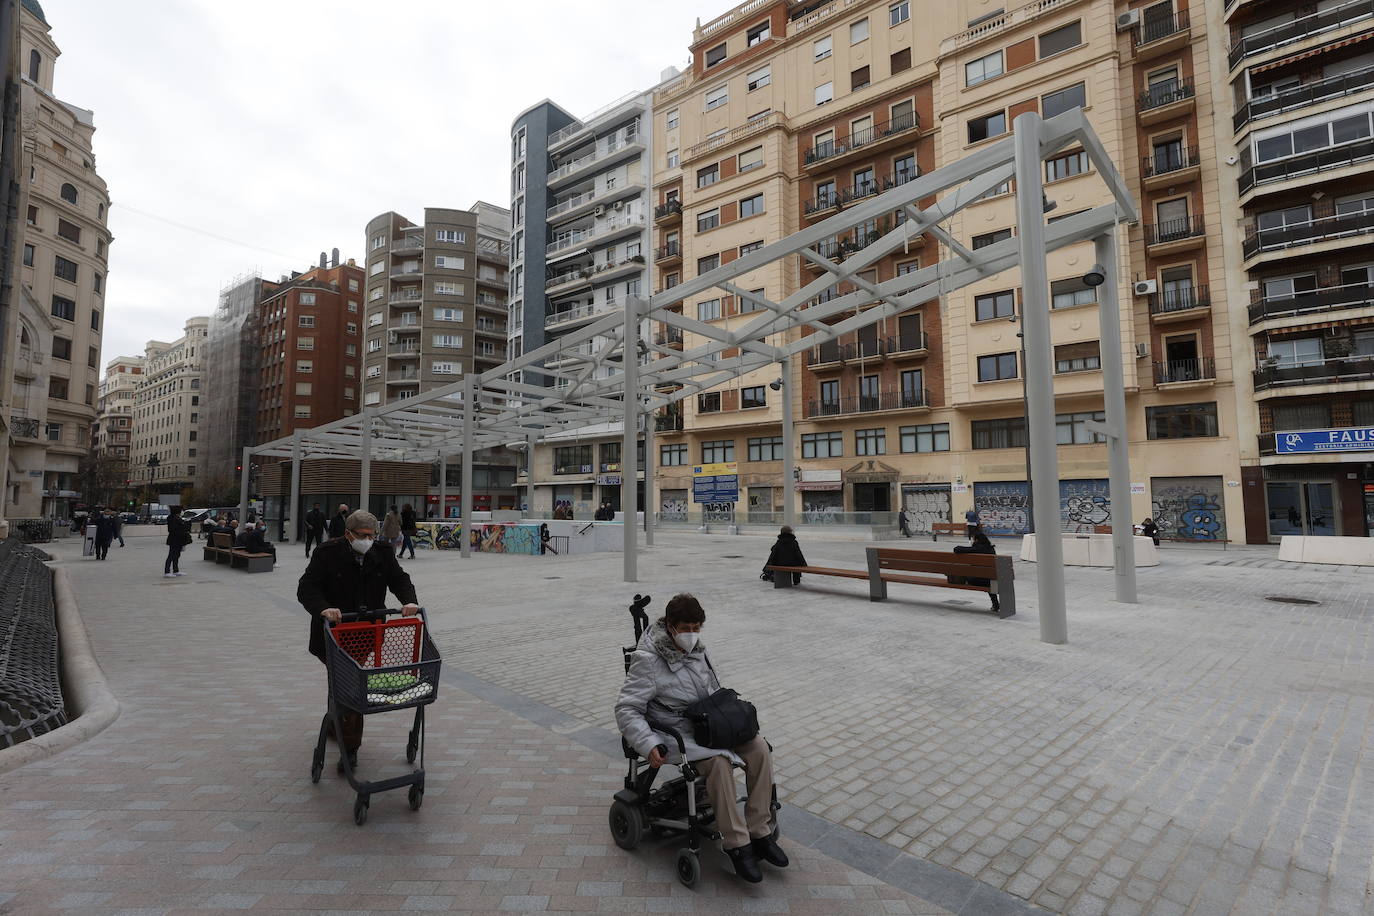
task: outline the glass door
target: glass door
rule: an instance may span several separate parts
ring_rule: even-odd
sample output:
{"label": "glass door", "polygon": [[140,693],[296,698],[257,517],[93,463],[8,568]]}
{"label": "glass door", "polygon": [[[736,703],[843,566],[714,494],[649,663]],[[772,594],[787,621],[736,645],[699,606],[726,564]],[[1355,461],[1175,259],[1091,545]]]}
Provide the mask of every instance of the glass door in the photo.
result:
{"label": "glass door", "polygon": [[[1272,538],[1287,535],[1334,536],[1338,532],[1334,485],[1328,482],[1289,482],[1271,481],[1266,484],[1269,533]],[[1369,510],[1369,500],[1367,496],[1365,509]]]}

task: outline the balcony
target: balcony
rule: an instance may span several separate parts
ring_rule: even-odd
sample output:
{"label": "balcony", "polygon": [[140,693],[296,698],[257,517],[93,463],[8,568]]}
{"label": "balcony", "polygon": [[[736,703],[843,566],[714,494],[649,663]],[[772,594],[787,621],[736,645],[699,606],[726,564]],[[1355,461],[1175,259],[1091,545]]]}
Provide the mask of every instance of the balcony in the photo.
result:
{"label": "balcony", "polygon": [[507,329],[503,326],[496,323],[479,319],[475,326],[475,333],[490,336],[497,336],[504,340],[508,337]]}
{"label": "balcony", "polygon": [[1151,16],[1145,20],[1137,31],[1134,45],[1136,61],[1141,61],[1180,49],[1188,43],[1190,35],[1189,11],[1184,10],[1172,14]]}
{"label": "balcony", "polygon": [[643,227],[645,219],[640,215],[629,215],[584,228],[561,234],[546,245],[546,257],[556,257],[566,255]]}
{"label": "balcony", "polygon": [[40,421],[35,418],[26,418],[13,415],[10,420],[10,436],[17,438],[36,439],[40,438]]}
{"label": "balcony", "polygon": [[920,129],[920,121],[916,112],[858,131],[838,140],[819,144],[807,150],[805,156],[804,167],[809,168],[825,163],[835,162],[856,152],[873,147],[895,137],[901,136]]}
{"label": "balcony", "polygon": [[[627,197],[633,192],[638,193],[644,186],[643,178],[638,174],[631,174],[626,178],[625,183],[615,188],[595,189],[577,194],[548,208],[546,215],[548,222],[566,221],[593,211],[599,203]],[[602,206],[602,212],[608,207]]]}
{"label": "balcony", "polygon": [[667,413],[656,413],[654,419],[654,427],[656,432],[669,432],[682,431],[684,428],[683,415],[679,412],[671,412]]}
{"label": "balcony", "polygon": [[1184,387],[1215,382],[1215,360],[1209,357],[1157,362],[1153,364],[1154,383],[1158,386]]}
{"label": "balcony", "polygon": [[389,273],[389,279],[396,281],[418,281],[422,279],[423,275],[423,270],[419,265],[411,266],[406,266],[396,265]]}
{"label": "balcony", "polygon": [[1344,310],[1374,307],[1374,289],[1364,282],[1303,292],[1291,296],[1263,298],[1249,305],[1249,323],[1253,325],[1265,320],[1285,318]]}
{"label": "balcony", "polygon": [[1365,19],[1374,18],[1374,0],[1355,0],[1340,6],[1315,13],[1255,34],[1244,37],[1233,43],[1228,53],[1228,64],[1233,70],[1242,60],[1301,41],[1311,36],[1341,28]]}
{"label": "balcony", "polygon": [[681,246],[680,242],[670,242],[656,249],[655,256],[655,263],[660,266],[666,267],[681,263]]}
{"label": "balcony", "polygon": [[419,381],[420,377],[418,370],[411,368],[391,372],[387,374],[386,381],[387,385],[394,384],[413,384]]}
{"label": "balcony", "polygon": [[1352,382],[1367,382],[1374,379],[1374,356],[1348,356],[1309,361],[1302,365],[1263,367],[1253,373],[1255,391],[1295,386]]}
{"label": "balcony", "polygon": [[584,267],[556,273],[552,270],[548,271],[550,276],[546,283],[546,295],[552,297],[566,294],[590,286],[593,281],[604,281],[636,272],[646,263],[642,255],[633,255],[618,261],[606,262],[589,267]]}
{"label": "balcony", "polygon": [[1184,147],[1169,147],[1142,159],[1142,182],[1147,189],[1181,184],[1196,178],[1200,172],[1200,155],[1198,146]]}
{"label": "balcony", "polygon": [[671,225],[681,221],[683,207],[680,200],[674,199],[656,206],[654,212],[654,220],[657,225]]}
{"label": "balcony", "polygon": [[1238,180],[1239,194],[1244,195],[1258,187],[1330,171],[1374,159],[1374,139],[1363,139],[1357,141],[1251,166],[1244,171]]}
{"label": "balcony", "polygon": [[834,417],[893,410],[927,409],[929,405],[928,390],[916,390],[891,390],[868,395],[842,397],[831,400],[807,400],[805,418]]}
{"label": "balcony", "polygon": [[1210,291],[1206,288],[1193,287],[1149,296],[1148,306],[1151,319],[1157,323],[1190,320],[1201,317],[1210,310]]}
{"label": "balcony", "polygon": [[545,319],[545,330],[582,322],[601,315],[622,310],[623,305],[615,301],[590,303],[548,313]]}
{"label": "balcony", "polygon": [[1202,245],[1205,239],[1205,221],[1202,215],[1196,214],[1188,217],[1166,221],[1159,224],[1148,224],[1143,227],[1146,246],[1152,256],[1193,248]]}
{"label": "balcony", "polygon": [[387,347],[387,358],[418,358],[420,351],[420,343],[417,337],[391,343]]}
{"label": "balcony", "polygon": [[1150,87],[1139,94],[1137,101],[1137,119],[1143,125],[1148,125],[1178,117],[1194,106],[1195,90],[1193,79],[1176,79],[1165,81]]}
{"label": "balcony", "polygon": [[403,330],[410,331],[417,331],[420,327],[420,322],[417,313],[407,313],[388,324],[387,331],[394,331]]}
{"label": "balcony", "polygon": [[591,123],[623,106],[628,106],[633,102],[635,107],[642,107],[641,92],[632,92],[600,108],[580,121],[576,121],[548,135],[547,140],[547,148],[551,150],[562,145],[576,136],[591,129]]}
{"label": "balcony", "polygon": [[410,236],[399,239],[393,240],[390,250],[393,255],[399,255],[403,256],[420,254],[423,250],[424,246],[423,236],[416,236]]}
{"label": "balcony", "polygon": [[1254,231],[1244,239],[1242,246],[1243,254],[1247,260],[1262,254],[1308,244],[1361,236],[1374,232],[1374,221],[1367,212],[1324,217],[1280,227]]}
{"label": "balcony", "polygon": [[843,364],[854,361],[863,361],[887,358],[920,358],[928,355],[928,335],[923,331],[888,337],[866,342],[854,342],[842,343],[836,340],[825,341],[807,352],[806,365],[810,368]]}
{"label": "balcony", "polygon": [[423,297],[421,291],[417,289],[407,289],[393,292],[388,298],[388,306],[407,307],[417,307],[422,303]]}
{"label": "balcony", "polygon": [[669,327],[655,332],[653,340],[656,345],[681,350],[683,345],[683,333],[680,328]]}
{"label": "balcony", "polygon": [[689,163],[706,155],[766,131],[770,128],[784,126],[782,113],[774,111],[763,117],[752,120],[726,133],[708,139],[696,144],[685,151],[681,159],[682,163]]}
{"label": "balcony", "polygon": [[884,353],[893,359],[912,358],[918,358],[928,355],[928,335],[922,331],[885,338],[882,342]]}
{"label": "balcony", "polygon": [[878,179],[859,182],[834,192],[819,194],[816,199],[806,201],[804,208],[805,215],[810,216],[832,209],[841,208],[853,202],[870,197],[907,183],[920,175],[920,170],[904,171]]}
{"label": "balcony", "polygon": [[627,156],[641,152],[644,148],[643,136],[630,131],[626,131],[597,145],[597,149],[593,152],[563,164],[549,174],[547,183],[551,188],[576,176],[586,174],[594,167],[602,167]]}
{"label": "balcony", "polygon": [[1374,67],[1370,67],[1280,91],[1268,96],[1253,98],[1241,105],[1233,117],[1233,130],[1239,132],[1247,123],[1308,106],[1330,99],[1340,98],[1374,85]]}

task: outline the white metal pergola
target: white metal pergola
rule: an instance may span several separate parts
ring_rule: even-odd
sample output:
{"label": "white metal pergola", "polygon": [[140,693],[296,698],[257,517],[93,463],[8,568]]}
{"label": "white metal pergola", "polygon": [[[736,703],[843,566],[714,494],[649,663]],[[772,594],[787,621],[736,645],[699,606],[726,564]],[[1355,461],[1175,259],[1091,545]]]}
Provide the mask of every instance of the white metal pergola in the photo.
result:
{"label": "white metal pergola", "polygon": [[[1060,531],[1047,252],[1092,240],[1103,277],[1099,293],[1106,422],[1094,428],[1107,437],[1112,505],[1130,507],[1115,233],[1118,224],[1139,219],[1128,188],[1079,109],[1045,120],[1033,112],[1016,117],[1013,134],[959,160],[852,206],[813,226],[646,299],[630,298],[623,308],[502,365],[421,394],[247,449],[242,458],[241,513],[246,513],[251,456],[291,458],[291,513],[300,502],[299,474],[302,457],[344,457],[361,461],[361,505],[368,505],[371,460],[440,461],[442,489],[449,455],[462,456],[461,555],[469,553],[472,455],[476,449],[514,443],[533,445],[545,437],[620,418],[623,422],[624,581],[637,580],[637,442],[642,419],[645,442],[645,504],[652,505],[653,411],[756,370],[780,365],[783,384],[784,482],[793,478],[791,358],[803,351],[1013,267],[1022,268],[1025,375],[1035,531]],[[1074,144],[1083,148],[1113,202],[1046,223],[1042,162]],[[1016,181],[1017,237],[973,250],[945,229],[946,221],[1008,181]],[[1067,642],[1060,538],[1041,538],[1038,545],[1041,640]],[[821,269],[818,277],[778,303],[738,287],[736,279],[794,254]],[[863,279],[859,273],[926,232],[937,238],[945,256],[935,264],[878,283]],[[672,310],[709,289],[735,296],[757,309],[737,327],[726,328]],[[1113,524],[1117,599],[1135,602],[1134,555],[1129,524]],[[651,319],[705,341],[681,352],[645,339],[640,328]],[[820,254],[822,242],[855,231],[842,260]],[[865,229],[898,210],[906,220],[882,234]],[[524,370],[553,380],[546,386],[518,381]],[[822,301],[817,297],[843,282],[854,289]],[[793,500],[787,499],[786,521],[792,523]],[[526,481],[532,507],[533,474]]]}

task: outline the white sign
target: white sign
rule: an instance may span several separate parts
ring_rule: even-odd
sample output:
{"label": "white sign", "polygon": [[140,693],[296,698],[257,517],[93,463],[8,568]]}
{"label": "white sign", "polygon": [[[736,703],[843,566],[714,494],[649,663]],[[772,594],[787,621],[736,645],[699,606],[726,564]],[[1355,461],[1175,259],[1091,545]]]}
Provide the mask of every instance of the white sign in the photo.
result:
{"label": "white sign", "polygon": [[1240,487],[1240,481],[1233,480],[1229,480],[1225,482],[1227,487]]}
{"label": "white sign", "polygon": [[969,490],[969,485],[964,483],[953,483],[951,486],[951,490],[953,494],[966,494]]}
{"label": "white sign", "polygon": [[1145,495],[1147,491],[1146,488],[1146,484],[1142,482],[1130,482],[1130,493],[1133,495]]}

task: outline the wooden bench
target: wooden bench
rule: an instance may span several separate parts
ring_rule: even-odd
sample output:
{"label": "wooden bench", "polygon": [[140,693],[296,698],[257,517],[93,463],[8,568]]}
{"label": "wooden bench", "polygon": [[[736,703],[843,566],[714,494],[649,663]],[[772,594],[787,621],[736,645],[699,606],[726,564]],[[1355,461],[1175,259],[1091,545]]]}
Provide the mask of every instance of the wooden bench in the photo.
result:
{"label": "wooden bench", "polygon": [[941,534],[952,536],[966,536],[967,528],[967,523],[941,522],[936,522],[931,524],[932,541],[938,541],[938,536]]}
{"label": "wooden bench", "polygon": [[219,532],[213,532],[204,548],[203,560],[227,565],[231,562],[233,550],[231,534]]}
{"label": "wooden bench", "polygon": [[263,572],[270,572],[275,564],[275,558],[273,554],[267,553],[250,553],[240,549],[234,549],[231,554],[231,568],[243,569],[250,573]]}
{"label": "wooden bench", "polygon": [[[909,550],[869,546],[867,554],[871,601],[887,600],[887,584],[894,583],[978,591],[997,596],[999,603],[998,618],[1006,618],[1015,615],[1015,594],[1012,556],[1001,555]],[[947,578],[988,580],[987,586],[951,581]],[[909,575],[922,572],[927,575]]]}
{"label": "wooden bench", "polygon": [[773,572],[773,588],[786,588],[793,587],[796,583],[794,576],[804,574],[861,579],[868,579],[869,575],[866,571],[807,566],[801,567],[773,566],[766,566],[765,569]]}

